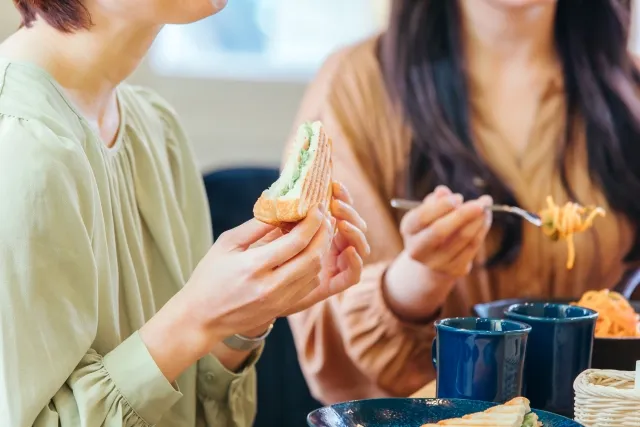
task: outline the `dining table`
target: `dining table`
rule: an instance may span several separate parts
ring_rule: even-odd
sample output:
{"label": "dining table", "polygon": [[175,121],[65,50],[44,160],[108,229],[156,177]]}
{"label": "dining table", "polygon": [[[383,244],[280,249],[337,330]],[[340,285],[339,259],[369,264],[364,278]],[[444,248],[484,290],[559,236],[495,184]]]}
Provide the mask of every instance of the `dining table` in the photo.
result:
{"label": "dining table", "polygon": [[419,390],[410,396],[410,397],[415,398],[435,398],[436,396],[436,381],[434,380],[427,384]]}

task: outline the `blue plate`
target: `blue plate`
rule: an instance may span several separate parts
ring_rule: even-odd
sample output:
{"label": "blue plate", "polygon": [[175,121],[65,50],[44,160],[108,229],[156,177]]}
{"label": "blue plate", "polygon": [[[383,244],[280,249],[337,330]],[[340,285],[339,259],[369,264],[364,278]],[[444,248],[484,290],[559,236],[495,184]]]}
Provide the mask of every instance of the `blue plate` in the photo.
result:
{"label": "blue plate", "polygon": [[[457,399],[422,399],[400,398],[384,398],[346,402],[319,409],[310,413],[307,418],[308,426],[313,427],[419,427],[425,423],[460,417],[470,413],[481,412],[496,404],[483,402]],[[538,416],[544,427],[584,427],[574,421],[557,415],[542,411],[534,411]]]}

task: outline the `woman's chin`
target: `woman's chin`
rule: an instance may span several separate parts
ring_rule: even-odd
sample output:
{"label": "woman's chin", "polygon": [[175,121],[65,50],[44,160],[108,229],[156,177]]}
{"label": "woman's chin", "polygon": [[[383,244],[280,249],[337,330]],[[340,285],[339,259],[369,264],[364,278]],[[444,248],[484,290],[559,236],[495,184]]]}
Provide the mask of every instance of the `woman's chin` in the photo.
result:
{"label": "woman's chin", "polygon": [[557,2],[557,0],[490,0],[494,3],[509,7],[520,7],[535,6],[548,4],[552,4]]}
{"label": "woman's chin", "polygon": [[557,0],[484,0],[489,3],[499,7],[512,8],[532,7],[544,5],[548,5],[557,3]]}
{"label": "woman's chin", "polygon": [[225,8],[229,0],[186,0],[188,1],[175,2],[181,6],[179,10],[175,10],[176,13],[167,14],[166,24],[186,24],[195,22],[216,14]]}

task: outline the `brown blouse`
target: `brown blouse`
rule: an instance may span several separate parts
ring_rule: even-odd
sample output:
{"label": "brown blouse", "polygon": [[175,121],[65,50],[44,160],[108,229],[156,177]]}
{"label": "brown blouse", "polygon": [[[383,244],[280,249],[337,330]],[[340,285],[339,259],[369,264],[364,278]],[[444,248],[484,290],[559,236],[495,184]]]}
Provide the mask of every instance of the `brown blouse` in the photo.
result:
{"label": "brown blouse", "polygon": [[[389,264],[404,248],[398,229],[401,213],[389,208],[389,199],[404,196],[405,175],[410,147],[410,133],[389,100],[375,54],[376,38],[336,53],[327,61],[306,93],[296,124],[306,120],[322,120],[334,143],[334,174],[352,193],[356,208],[368,223],[368,237],[372,250],[361,283],[343,293],[290,318],[302,368],[314,396],[326,403],[354,399],[391,396],[408,396],[434,378],[430,348],[434,337],[434,326],[402,323],[387,307],[381,293],[382,278]],[[468,277],[458,283],[443,307],[442,317],[468,316],[474,304],[512,297],[578,297],[586,290],[613,287],[624,273],[623,257],[631,245],[632,229],[623,218],[609,212],[605,219],[598,219],[596,228],[575,237],[577,252],[575,268],[566,270],[567,249],[564,242],[553,242],[534,226],[524,225],[522,250],[516,262],[507,267],[488,269],[481,267],[484,256],[492,251],[498,237],[490,234],[477,264]],[[541,93],[533,125],[527,130],[529,143],[519,153],[491,123],[491,108],[471,83],[472,126],[478,151],[489,165],[510,185],[523,209],[537,211],[544,207],[546,195],[552,195],[558,203],[567,201],[555,162],[556,146],[564,135],[565,103],[560,73],[551,73],[546,89]],[[605,198],[589,178],[585,144],[577,144],[578,148],[569,154],[570,182],[582,203],[608,207]]]}

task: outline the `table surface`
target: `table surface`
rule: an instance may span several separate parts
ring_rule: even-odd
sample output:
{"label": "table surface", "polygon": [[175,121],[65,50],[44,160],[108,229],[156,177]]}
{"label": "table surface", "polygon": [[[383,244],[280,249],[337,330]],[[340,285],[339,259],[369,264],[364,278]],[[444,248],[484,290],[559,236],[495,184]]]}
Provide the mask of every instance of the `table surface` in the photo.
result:
{"label": "table surface", "polygon": [[412,395],[411,396],[411,397],[416,398],[435,398],[436,396],[436,381],[434,380],[422,388]]}

